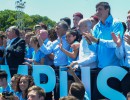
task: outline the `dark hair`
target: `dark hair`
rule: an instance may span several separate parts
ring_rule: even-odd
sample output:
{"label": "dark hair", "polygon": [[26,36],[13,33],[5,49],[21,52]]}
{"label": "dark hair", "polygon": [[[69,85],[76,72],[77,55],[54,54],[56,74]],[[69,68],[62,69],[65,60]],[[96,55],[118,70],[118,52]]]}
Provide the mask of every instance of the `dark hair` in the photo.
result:
{"label": "dark hair", "polygon": [[72,83],[70,87],[70,91],[71,95],[72,95],[79,99],[79,100],[83,100],[85,93],[85,89],[83,85],[84,84],[73,82],[75,83]]}
{"label": "dark hair", "polygon": [[27,32],[25,35],[30,37],[35,35],[35,33],[31,32]]}
{"label": "dark hair", "polygon": [[16,91],[20,91],[19,84],[20,78],[23,76],[20,74],[15,74],[12,76],[16,79],[17,83],[16,87]]}
{"label": "dark hair", "polygon": [[3,41],[3,38],[6,37],[2,34],[0,34],[0,37]]}
{"label": "dark hair", "polygon": [[67,31],[69,27],[68,28],[68,24],[64,21],[61,21],[57,23],[57,26],[61,26],[63,29]]}
{"label": "dark hair", "polygon": [[79,38],[78,33],[77,31],[73,30],[72,31],[71,29],[67,31],[66,34],[70,34],[77,37],[76,38],[74,41],[78,41]]}
{"label": "dark hair", "polygon": [[71,23],[71,19],[68,17],[63,17],[65,18],[61,18],[60,21],[62,21],[62,20],[66,22],[70,27]]}
{"label": "dark hair", "polygon": [[92,17],[97,23],[99,20],[98,16],[94,15],[90,17]]}
{"label": "dark hair", "polygon": [[28,89],[28,93],[32,91],[35,91],[38,96],[41,97],[43,96],[45,99],[46,95],[46,94],[44,90],[38,86],[33,86]]}
{"label": "dark hair", "polygon": [[123,32],[124,34],[127,28],[126,24],[124,23],[126,22],[122,22],[123,28],[124,30]]}
{"label": "dark hair", "polygon": [[0,79],[6,78],[7,80],[7,76],[8,76],[6,72],[7,71],[1,70],[0,71]]}
{"label": "dark hair", "polygon": [[105,10],[108,9],[109,9],[109,14],[108,12],[109,16],[111,14],[110,11],[111,10],[110,6],[108,2],[99,2],[96,6],[96,8],[100,6],[103,6]]}
{"label": "dark hair", "polygon": [[52,42],[58,38],[57,34],[55,30],[56,29],[51,29],[49,30],[48,31],[48,38],[51,40],[49,41],[53,41]]}
{"label": "dark hair", "polygon": [[80,100],[76,98],[77,97],[71,96],[66,96],[59,99],[60,100]]}
{"label": "dark hair", "polygon": [[[33,77],[29,75],[23,75],[23,77],[22,75],[20,79],[21,81],[21,78],[25,77],[28,81],[28,87],[25,91],[25,95],[24,98],[27,98],[27,92],[30,87],[34,85],[35,85]],[[18,91],[18,92],[22,92],[20,91],[22,90]],[[18,82],[20,83],[20,81]]]}
{"label": "dark hair", "polygon": [[81,17],[79,18],[83,19],[83,14],[79,12],[77,12],[73,14],[73,18],[75,16]]}
{"label": "dark hair", "polygon": [[[1,49],[0,50],[0,57],[2,57],[2,60],[4,56],[4,48],[3,48]],[[6,37],[4,36],[6,35],[0,34],[0,38],[2,41],[2,46],[3,44],[3,39]],[[3,60],[1,61],[0,60],[0,64],[3,64]]]}
{"label": "dark hair", "polygon": [[25,33],[28,32],[32,32],[32,29],[30,28],[26,28],[24,29]]}
{"label": "dark hair", "polygon": [[40,22],[39,24],[43,29],[47,30],[47,27],[44,23]]}

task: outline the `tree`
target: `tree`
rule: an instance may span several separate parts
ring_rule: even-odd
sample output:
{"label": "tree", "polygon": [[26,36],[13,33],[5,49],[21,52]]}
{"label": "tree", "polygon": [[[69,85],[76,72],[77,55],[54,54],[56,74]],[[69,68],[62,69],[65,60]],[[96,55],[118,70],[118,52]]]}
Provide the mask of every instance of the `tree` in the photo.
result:
{"label": "tree", "polygon": [[[43,23],[50,27],[54,27],[56,23],[57,22],[53,21],[46,16],[42,17],[44,16],[37,15],[33,15],[29,16],[29,15],[24,13],[25,12],[21,12],[23,13],[23,19],[22,18],[24,25],[25,28],[29,27],[27,28],[34,28],[32,27],[40,22],[44,22]],[[11,26],[16,25],[17,19],[16,20],[17,12],[18,11],[8,10],[3,10],[5,11],[0,11],[0,31],[5,31],[7,28]]]}

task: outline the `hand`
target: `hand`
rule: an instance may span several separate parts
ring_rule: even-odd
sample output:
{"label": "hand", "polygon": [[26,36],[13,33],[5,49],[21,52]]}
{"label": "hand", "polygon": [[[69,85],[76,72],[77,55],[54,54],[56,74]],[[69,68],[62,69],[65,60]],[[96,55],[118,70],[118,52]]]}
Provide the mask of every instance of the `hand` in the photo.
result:
{"label": "hand", "polygon": [[62,43],[59,43],[59,47],[62,51],[62,48],[63,50]]}
{"label": "hand", "polygon": [[59,46],[61,50],[63,49],[62,44],[62,39],[60,37],[60,41]]}
{"label": "hand", "polygon": [[40,29],[37,29],[35,32],[35,34],[40,34]]}
{"label": "hand", "polygon": [[77,61],[73,61],[70,65],[71,68],[72,66],[73,71],[77,70],[78,69],[78,65],[76,66],[74,65],[78,64]]}
{"label": "hand", "polygon": [[40,35],[38,33],[36,36],[38,40],[40,46],[42,46],[43,42],[43,41]]}
{"label": "hand", "polygon": [[79,65],[74,65],[74,67],[72,69],[75,71],[78,69]]}
{"label": "hand", "polygon": [[97,43],[98,41],[98,39],[94,37],[91,33],[83,33],[83,34],[88,41],[86,41],[90,43],[93,42]]}
{"label": "hand", "polygon": [[33,66],[28,62],[24,62],[22,63],[28,66],[31,67]]}
{"label": "hand", "polygon": [[74,74],[74,71],[71,66],[65,66],[69,69],[68,70],[67,72],[72,75]]}
{"label": "hand", "polygon": [[74,61],[68,66],[72,67],[76,64],[78,63],[75,61]]}
{"label": "hand", "polygon": [[89,39],[93,42],[97,43],[98,41],[98,39],[91,35],[89,35]]}
{"label": "hand", "polygon": [[83,34],[88,44],[92,44],[92,43],[88,35],[88,33],[85,33]]}
{"label": "hand", "polygon": [[120,47],[121,45],[121,40],[120,35],[119,33],[117,37],[113,31],[111,34],[114,42],[116,43],[117,47]]}
{"label": "hand", "polygon": [[41,38],[39,34],[36,34],[37,39],[40,40],[41,40]]}
{"label": "hand", "polygon": [[34,59],[24,58],[26,60],[31,63],[35,62],[34,61]]}
{"label": "hand", "polygon": [[126,34],[124,35],[124,39],[127,43],[128,44],[130,45],[130,35]]}

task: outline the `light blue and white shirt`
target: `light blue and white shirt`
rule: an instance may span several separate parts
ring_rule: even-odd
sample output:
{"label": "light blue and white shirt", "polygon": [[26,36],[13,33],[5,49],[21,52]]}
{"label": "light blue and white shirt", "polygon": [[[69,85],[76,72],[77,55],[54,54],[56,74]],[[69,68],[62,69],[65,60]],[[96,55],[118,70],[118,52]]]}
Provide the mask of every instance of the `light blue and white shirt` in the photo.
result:
{"label": "light blue and white shirt", "polygon": [[[59,46],[60,42],[60,38],[56,39],[58,40],[53,41],[52,46],[51,44],[48,48],[44,43],[40,48],[40,49],[43,53],[47,55],[48,54],[49,54],[53,53],[54,55],[54,65],[57,66],[66,66],[68,63],[67,59],[67,55],[63,52],[61,51]],[[70,46],[66,40],[66,35],[65,35],[61,37],[62,41],[62,45],[65,50],[69,50]]]}
{"label": "light blue and white shirt", "polygon": [[113,65],[117,66],[115,65],[119,66],[120,65],[120,61],[117,57],[115,53],[115,48],[107,47],[106,44],[105,45],[103,41],[106,40],[112,40],[111,32],[114,32],[117,36],[119,33],[122,39],[123,35],[123,31],[124,31],[122,23],[120,21],[113,19],[113,18],[110,14],[106,20],[105,19],[105,24],[101,24],[103,23],[100,21],[94,26],[93,33],[94,37],[98,38],[99,39],[100,39],[99,43],[96,48],[97,49],[98,61],[98,66],[99,68],[103,68],[107,66]]}

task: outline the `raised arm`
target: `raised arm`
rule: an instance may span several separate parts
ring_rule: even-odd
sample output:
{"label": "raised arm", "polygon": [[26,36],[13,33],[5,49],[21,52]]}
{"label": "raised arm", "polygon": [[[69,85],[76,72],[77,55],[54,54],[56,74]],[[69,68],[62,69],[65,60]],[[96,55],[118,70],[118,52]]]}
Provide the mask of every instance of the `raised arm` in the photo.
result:
{"label": "raised arm", "polygon": [[[62,52],[63,52],[68,56],[72,58],[76,58],[79,51],[79,49],[78,48],[73,50],[74,51],[70,52],[66,50],[62,47],[62,43],[60,43],[59,46]],[[73,47],[76,47],[74,46],[78,44],[73,44]]]}

